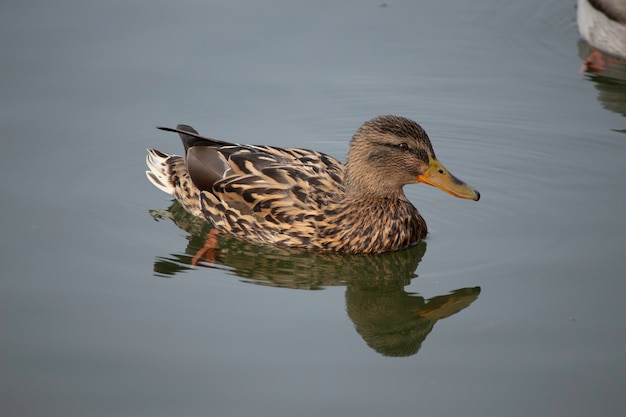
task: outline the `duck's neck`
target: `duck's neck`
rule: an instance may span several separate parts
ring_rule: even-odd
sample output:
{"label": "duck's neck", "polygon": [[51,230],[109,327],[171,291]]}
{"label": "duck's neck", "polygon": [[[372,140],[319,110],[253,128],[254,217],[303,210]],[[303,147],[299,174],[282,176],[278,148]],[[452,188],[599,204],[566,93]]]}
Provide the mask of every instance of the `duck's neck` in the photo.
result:
{"label": "duck's neck", "polygon": [[362,170],[357,170],[351,169],[349,163],[346,168],[344,183],[346,195],[353,198],[374,199],[407,200],[404,194],[402,187],[386,178],[378,175],[374,175],[370,172]]}

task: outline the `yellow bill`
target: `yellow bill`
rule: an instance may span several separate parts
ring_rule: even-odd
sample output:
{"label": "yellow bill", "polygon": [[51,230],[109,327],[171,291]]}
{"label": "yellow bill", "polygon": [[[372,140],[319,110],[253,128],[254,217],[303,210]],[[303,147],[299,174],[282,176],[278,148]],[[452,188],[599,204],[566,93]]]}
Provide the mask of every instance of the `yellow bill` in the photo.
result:
{"label": "yellow bill", "polygon": [[457,197],[478,201],[480,197],[480,193],[467,184],[455,177],[437,160],[433,158],[430,162],[428,169],[422,174],[417,176],[417,181],[431,185]]}

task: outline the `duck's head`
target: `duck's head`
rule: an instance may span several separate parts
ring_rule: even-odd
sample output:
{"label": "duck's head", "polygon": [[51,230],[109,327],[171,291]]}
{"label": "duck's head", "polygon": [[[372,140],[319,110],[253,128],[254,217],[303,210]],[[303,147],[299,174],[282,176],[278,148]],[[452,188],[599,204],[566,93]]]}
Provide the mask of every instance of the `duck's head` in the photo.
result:
{"label": "duck's head", "polygon": [[427,134],[419,124],[407,118],[389,115],[377,117],[363,124],[357,131],[351,140],[346,167],[346,192],[376,197],[389,197],[402,195],[402,187],[407,184],[422,182],[436,187],[457,197],[478,201],[481,195],[470,186],[452,175],[437,159]]}

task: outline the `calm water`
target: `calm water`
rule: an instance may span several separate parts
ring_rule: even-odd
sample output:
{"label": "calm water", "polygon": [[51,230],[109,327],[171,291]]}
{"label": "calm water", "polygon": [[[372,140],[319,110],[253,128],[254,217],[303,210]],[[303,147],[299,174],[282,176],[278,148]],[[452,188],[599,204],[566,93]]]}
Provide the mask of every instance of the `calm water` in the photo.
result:
{"label": "calm water", "polygon": [[[0,279],[0,413],[4,416],[571,416],[616,416],[626,407],[626,284],[626,72],[621,66],[602,76],[578,73],[586,49],[576,31],[574,0],[520,1],[471,0],[364,2],[216,1],[149,2],[140,0],[99,2],[3,2],[0,15],[1,74],[0,79],[1,266]],[[440,161],[483,194],[480,202],[459,200],[427,186],[407,186],[406,193],[426,218],[431,232],[426,242],[408,251],[377,257],[335,257],[262,248],[225,238],[213,263],[191,264],[206,235],[207,226],[190,218],[145,179],[145,147],[180,153],[178,138],[153,127],[187,122],[206,134],[233,141],[316,148],[343,159],[351,133],[365,120],[387,112],[415,118],[428,130]]]}

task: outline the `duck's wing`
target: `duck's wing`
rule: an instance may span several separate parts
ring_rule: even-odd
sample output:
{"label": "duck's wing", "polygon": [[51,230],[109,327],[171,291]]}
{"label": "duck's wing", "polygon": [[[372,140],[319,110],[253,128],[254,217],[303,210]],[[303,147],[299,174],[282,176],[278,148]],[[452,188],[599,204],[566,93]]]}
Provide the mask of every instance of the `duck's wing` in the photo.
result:
{"label": "duck's wing", "polygon": [[322,153],[303,149],[248,145],[228,145],[226,146],[193,146],[187,153],[187,164],[192,180],[200,190],[212,192],[216,194],[223,193],[226,199],[234,198],[232,192],[249,200],[253,199],[247,192],[256,189],[254,199],[262,199],[264,192],[267,196],[273,190],[291,190],[298,193],[301,189],[313,191],[320,188],[327,192],[335,192],[339,188],[343,189],[343,165],[336,159]]}
{"label": "duck's wing", "polygon": [[263,146],[242,148],[237,152],[231,153],[227,159],[228,167],[222,178],[213,183],[211,189],[201,193],[201,203],[204,214],[211,222],[222,229],[244,237],[253,235],[258,239],[265,241],[273,241],[288,228],[294,239],[311,235],[325,208],[343,194],[343,165],[334,158],[318,152],[292,148],[286,149]]}
{"label": "duck's wing", "polygon": [[161,129],[179,133],[186,150],[185,169],[199,196],[197,207],[193,206],[194,214],[200,209],[204,217],[220,229],[239,236],[252,238],[258,241],[274,242],[278,239],[292,239],[291,245],[304,245],[316,232],[324,210],[343,195],[344,165],[336,159],[328,155],[307,149],[235,144],[201,136],[190,126],[180,125],[176,129],[168,128]]}
{"label": "duck's wing", "polygon": [[216,182],[231,176],[257,174],[267,168],[278,168],[293,169],[293,175],[302,176],[308,171],[314,171],[314,176],[326,173],[334,177],[334,181],[341,183],[343,179],[343,166],[337,159],[325,154],[305,149],[295,148],[284,148],[262,145],[245,145],[228,142],[200,135],[194,128],[188,125],[180,124],[175,128],[157,127],[161,130],[178,133],[185,149],[188,169],[193,182],[201,190],[209,191]]}

